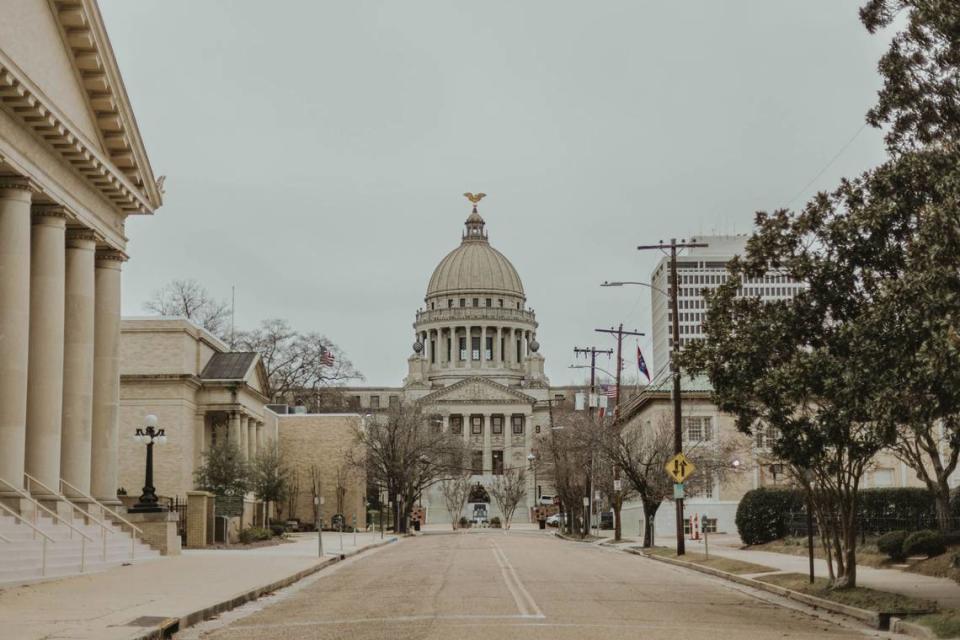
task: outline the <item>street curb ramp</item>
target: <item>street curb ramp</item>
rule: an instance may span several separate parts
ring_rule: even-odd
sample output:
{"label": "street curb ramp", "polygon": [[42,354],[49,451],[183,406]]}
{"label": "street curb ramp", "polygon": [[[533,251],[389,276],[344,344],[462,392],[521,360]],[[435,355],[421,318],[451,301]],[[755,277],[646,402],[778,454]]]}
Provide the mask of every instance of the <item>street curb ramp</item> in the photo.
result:
{"label": "street curb ramp", "polygon": [[625,552],[707,574],[803,603],[814,608],[818,608],[855,619],[875,629],[886,631],[892,631],[919,638],[937,638],[933,632],[920,625],[908,622],[891,614],[868,610],[827,600],[761,581],[692,563],[645,553],[634,549],[624,549]]}
{"label": "street curb ramp", "polygon": [[247,591],[223,601],[197,610],[178,618],[168,618],[161,623],[143,632],[130,636],[128,640],[162,640],[170,638],[173,634],[266,595],[293,584],[348,558],[352,558],[365,552],[398,542],[398,537],[387,540],[365,547],[354,552],[327,559],[313,566],[274,582]]}

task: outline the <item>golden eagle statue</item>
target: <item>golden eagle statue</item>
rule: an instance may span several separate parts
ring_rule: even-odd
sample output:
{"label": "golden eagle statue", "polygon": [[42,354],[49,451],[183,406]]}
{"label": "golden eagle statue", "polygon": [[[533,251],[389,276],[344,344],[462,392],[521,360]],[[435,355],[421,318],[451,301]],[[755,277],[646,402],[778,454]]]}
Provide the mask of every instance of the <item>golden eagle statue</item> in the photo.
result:
{"label": "golden eagle statue", "polygon": [[480,200],[487,196],[485,193],[480,193],[474,194],[470,192],[467,192],[463,194],[475,207]]}

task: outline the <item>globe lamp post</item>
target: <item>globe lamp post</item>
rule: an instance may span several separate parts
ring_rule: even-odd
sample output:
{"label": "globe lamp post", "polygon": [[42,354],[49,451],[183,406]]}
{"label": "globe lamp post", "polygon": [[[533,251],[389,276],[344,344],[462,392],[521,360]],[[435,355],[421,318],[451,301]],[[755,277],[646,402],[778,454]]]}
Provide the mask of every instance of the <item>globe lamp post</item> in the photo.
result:
{"label": "globe lamp post", "polygon": [[161,512],[165,510],[159,505],[153,480],[153,448],[155,444],[165,445],[166,437],[164,429],[157,427],[157,418],[153,415],[147,415],[144,420],[144,427],[137,428],[133,437],[134,441],[146,445],[146,458],[145,481],[140,498],[134,506],[127,510],[131,513],[144,513]]}

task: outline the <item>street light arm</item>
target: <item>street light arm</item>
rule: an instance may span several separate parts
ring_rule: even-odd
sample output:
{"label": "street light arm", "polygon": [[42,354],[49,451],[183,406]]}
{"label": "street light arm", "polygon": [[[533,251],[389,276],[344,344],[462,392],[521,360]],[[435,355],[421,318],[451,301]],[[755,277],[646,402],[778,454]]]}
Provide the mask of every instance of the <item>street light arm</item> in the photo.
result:
{"label": "street light arm", "polygon": [[617,287],[626,285],[643,286],[669,297],[669,292],[648,283],[636,281],[605,281],[599,286],[606,287]]}

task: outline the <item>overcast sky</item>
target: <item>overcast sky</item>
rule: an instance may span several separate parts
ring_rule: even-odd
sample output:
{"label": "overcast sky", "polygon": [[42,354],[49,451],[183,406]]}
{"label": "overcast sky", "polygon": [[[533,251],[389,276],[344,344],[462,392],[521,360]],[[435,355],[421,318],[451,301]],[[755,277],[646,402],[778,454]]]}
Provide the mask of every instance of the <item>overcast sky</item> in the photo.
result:
{"label": "overcast sky", "polygon": [[237,327],[250,327],[265,318],[284,317],[301,330],[319,330],[339,344],[373,385],[400,385],[413,340],[412,324],[434,266],[457,245],[469,207],[463,191],[488,193],[481,206],[492,244],[514,262],[540,325],[538,337],[553,384],[579,382],[582,371],[569,369],[574,345],[612,347],[612,339],[592,330],[618,323],[650,332],[650,293],[644,289],[601,289],[603,279],[647,280],[657,257],[634,249],[639,244],[714,232],[748,232],[755,210],[802,204],[805,198],[883,160],[880,134],[860,126],[880,84],[875,67],[887,39],[864,32],[853,0],[741,0],[586,2],[449,2],[99,0],[155,174],[167,176],[165,204],[153,217],[134,217],[128,225],[130,260],[124,272],[124,314],[141,315],[149,294],[173,278],[195,278],[224,300],[236,285]]}

